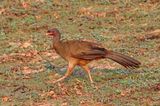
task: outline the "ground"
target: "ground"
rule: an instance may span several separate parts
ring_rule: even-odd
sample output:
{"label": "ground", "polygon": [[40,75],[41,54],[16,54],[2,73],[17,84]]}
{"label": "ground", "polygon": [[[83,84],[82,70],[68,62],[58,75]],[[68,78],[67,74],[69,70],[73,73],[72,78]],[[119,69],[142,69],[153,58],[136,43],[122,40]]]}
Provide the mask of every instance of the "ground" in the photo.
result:
{"label": "ground", "polygon": [[[160,105],[160,35],[160,4],[159,0],[96,0],[90,0],[86,1],[80,0],[69,1],[51,0],[1,0],[0,3],[0,81],[0,105],[7,106],[86,106],[142,106],[140,105],[149,106],[156,106]],[[50,83],[65,74],[67,63],[52,50],[52,40],[44,35],[48,29],[54,27],[58,28],[62,34],[62,40],[81,39],[101,43],[104,47],[133,57],[143,63],[139,69],[126,69],[112,61],[106,59],[98,61],[93,61],[90,65],[92,72],[91,74],[95,83],[95,86],[91,86],[87,75],[81,68],[77,67],[72,75],[68,78],[60,83],[54,84]]]}

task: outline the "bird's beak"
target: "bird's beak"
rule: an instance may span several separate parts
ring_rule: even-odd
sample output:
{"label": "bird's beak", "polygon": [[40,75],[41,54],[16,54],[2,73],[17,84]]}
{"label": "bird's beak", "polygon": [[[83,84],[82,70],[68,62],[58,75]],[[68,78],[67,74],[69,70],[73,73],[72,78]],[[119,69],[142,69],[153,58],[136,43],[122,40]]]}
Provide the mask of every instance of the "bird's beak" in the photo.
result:
{"label": "bird's beak", "polygon": [[53,33],[48,33],[48,31],[45,35],[47,36],[52,34]]}

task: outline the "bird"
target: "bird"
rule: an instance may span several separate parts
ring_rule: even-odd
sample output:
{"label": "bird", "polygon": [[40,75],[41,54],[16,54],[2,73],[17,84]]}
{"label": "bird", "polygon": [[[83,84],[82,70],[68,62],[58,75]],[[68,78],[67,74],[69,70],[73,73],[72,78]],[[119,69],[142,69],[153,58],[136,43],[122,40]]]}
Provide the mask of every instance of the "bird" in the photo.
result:
{"label": "bird", "polygon": [[139,61],[129,56],[107,49],[101,46],[100,44],[87,41],[81,40],[71,40],[65,41],[61,40],[61,35],[60,31],[56,28],[51,28],[53,29],[49,29],[46,33],[46,35],[52,38],[53,42],[53,48],[55,49],[56,53],[60,55],[62,58],[68,62],[68,65],[66,73],[62,77],[52,82],[55,83],[59,82],[65,79],[72,74],[73,70],[74,70],[75,66],[80,66],[88,75],[90,82],[90,83],[94,83],[94,82],[91,75],[91,71],[88,65],[91,61],[96,60],[103,59],[105,58],[110,59],[118,63],[126,68],[139,68],[141,64]]}

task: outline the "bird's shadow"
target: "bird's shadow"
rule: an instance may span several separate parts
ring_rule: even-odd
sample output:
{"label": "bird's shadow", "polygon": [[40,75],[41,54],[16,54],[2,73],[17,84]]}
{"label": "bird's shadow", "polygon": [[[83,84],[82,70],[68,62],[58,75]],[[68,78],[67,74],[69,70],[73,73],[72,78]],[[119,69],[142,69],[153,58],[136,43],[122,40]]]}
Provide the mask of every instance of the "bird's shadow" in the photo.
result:
{"label": "bird's shadow", "polygon": [[[109,73],[121,75],[127,75],[139,72],[134,69],[133,70],[131,69],[108,69],[104,68],[104,69],[95,68],[91,68],[91,73],[95,74],[96,76],[96,73],[100,72],[104,74],[108,74],[106,73],[110,74]],[[64,75],[65,74],[67,70],[67,66],[63,67],[56,67],[56,66],[52,64],[47,62],[46,64],[45,62],[45,67],[47,70],[54,71],[59,74],[62,75]],[[73,72],[72,75],[72,76],[77,77],[85,77],[83,76],[87,75],[85,71],[81,68],[77,66],[78,67],[75,67]]]}

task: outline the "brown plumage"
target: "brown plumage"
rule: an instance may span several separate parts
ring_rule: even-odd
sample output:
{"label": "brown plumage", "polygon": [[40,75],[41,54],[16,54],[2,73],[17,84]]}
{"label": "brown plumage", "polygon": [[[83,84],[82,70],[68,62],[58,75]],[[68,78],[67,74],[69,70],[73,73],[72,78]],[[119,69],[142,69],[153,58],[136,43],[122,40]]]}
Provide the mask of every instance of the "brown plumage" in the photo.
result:
{"label": "brown plumage", "polygon": [[90,70],[87,65],[89,63],[94,60],[96,60],[106,58],[110,59],[118,63],[127,68],[137,68],[140,66],[140,62],[130,57],[116,52],[110,51],[106,49],[100,45],[96,43],[90,42],[85,41],[75,40],[66,41],[64,42],[59,39],[61,39],[60,32],[55,28],[48,30],[47,35],[51,36],[53,39],[53,46],[56,52],[63,58],[68,62],[68,68],[66,73],[63,77],[58,79],[59,80],[54,81],[54,83],[62,80],[69,76],[73,71],[74,67],[77,65],[81,66],[88,74],[90,80],[92,84],[93,82],[92,78],[90,74]]}

